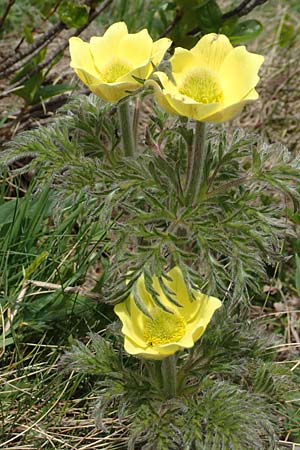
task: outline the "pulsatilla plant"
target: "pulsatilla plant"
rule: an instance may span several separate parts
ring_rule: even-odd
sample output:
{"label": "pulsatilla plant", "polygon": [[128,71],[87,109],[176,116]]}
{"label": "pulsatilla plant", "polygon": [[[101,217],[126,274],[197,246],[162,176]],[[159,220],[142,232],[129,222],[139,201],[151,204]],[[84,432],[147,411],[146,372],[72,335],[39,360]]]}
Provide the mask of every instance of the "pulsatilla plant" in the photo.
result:
{"label": "pulsatilla plant", "polygon": [[95,408],[95,416],[101,429],[106,414],[117,412],[126,429],[126,445],[131,449],[188,449],[247,450],[280,448],[277,440],[286,392],[295,381],[273,362],[271,354],[267,352],[267,341],[259,327],[248,321],[248,308],[251,296],[259,291],[268,267],[277,261],[282,240],[291,230],[283,212],[286,207],[297,208],[299,200],[300,159],[292,159],[287,150],[278,145],[266,145],[258,136],[250,136],[239,130],[226,131],[215,123],[230,120],[239,113],[245,104],[258,98],[256,87],[263,57],[249,52],[243,47],[233,47],[226,36],[213,34],[205,35],[192,49],[176,48],[168,66],[166,53],[171,43],[167,38],[153,42],[146,30],[130,35],[124,23],[115,23],[100,37],[93,37],[89,44],[73,37],[70,42],[71,65],[79,77],[95,95],[76,98],[62,110],[51,126],[31,131],[17,137],[4,157],[8,162],[25,154],[31,154],[30,167],[43,166],[45,175],[52,176],[53,187],[60,196],[75,198],[80,192],[92,219],[101,225],[105,238],[103,245],[102,274],[95,288],[99,300],[113,306],[118,319],[108,326],[102,337],[92,334],[90,347],[77,342],[64,357],[66,366],[100,377],[99,400]]}

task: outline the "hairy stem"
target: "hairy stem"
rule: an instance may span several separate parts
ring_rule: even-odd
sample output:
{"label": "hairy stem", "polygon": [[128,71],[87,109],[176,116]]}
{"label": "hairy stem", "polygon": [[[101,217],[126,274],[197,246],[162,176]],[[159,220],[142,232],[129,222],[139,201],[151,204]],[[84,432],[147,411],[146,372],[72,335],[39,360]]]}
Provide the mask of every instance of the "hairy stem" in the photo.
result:
{"label": "hairy stem", "polygon": [[205,134],[205,123],[201,122],[196,122],[195,129],[195,133],[194,144],[191,148],[190,153],[188,156],[188,166],[186,188],[186,197],[188,204],[193,204],[197,200],[199,192],[204,180],[204,169],[206,157]]}
{"label": "hairy stem", "polygon": [[118,107],[119,119],[122,136],[123,148],[125,156],[133,156],[135,152],[135,142],[133,130],[133,126],[132,119],[130,114],[129,105],[128,101],[120,103]]}
{"label": "hairy stem", "polygon": [[173,398],[176,396],[177,392],[177,385],[176,362],[176,357],[177,356],[173,355],[168,357],[163,360],[161,365],[161,369],[163,384],[163,388],[167,398]]}

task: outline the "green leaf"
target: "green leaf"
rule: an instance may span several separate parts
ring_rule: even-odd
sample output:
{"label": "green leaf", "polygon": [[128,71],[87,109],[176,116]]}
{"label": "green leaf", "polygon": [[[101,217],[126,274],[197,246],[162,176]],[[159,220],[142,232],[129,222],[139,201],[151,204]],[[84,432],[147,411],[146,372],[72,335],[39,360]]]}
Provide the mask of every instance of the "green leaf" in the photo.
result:
{"label": "green leaf", "polygon": [[16,211],[16,209],[18,205],[19,199],[13,199],[0,205],[0,227],[3,225],[11,223],[13,221]]}
{"label": "green leaf", "polygon": [[85,5],[74,5],[74,2],[70,1],[64,1],[60,6],[58,10],[58,14],[61,21],[69,28],[79,28],[83,26],[88,22],[89,12],[89,8]]}
{"label": "green leaf", "polygon": [[31,45],[34,41],[34,37],[33,36],[32,31],[28,25],[25,25],[24,30],[24,35],[27,43]]}
{"label": "green leaf", "polygon": [[212,0],[203,5],[201,8],[197,8],[199,25],[203,34],[213,32],[218,32],[219,28],[220,28],[221,24],[222,13],[216,1]]}
{"label": "green leaf", "polygon": [[284,22],[281,28],[278,40],[278,45],[283,48],[285,48],[292,44],[296,36],[296,32],[294,26],[285,22]]}
{"label": "green leaf", "polygon": [[15,90],[13,93],[18,96],[23,98],[25,100],[27,104],[32,104],[36,103],[37,93],[39,90],[44,78],[42,72],[39,71],[23,84],[23,88],[22,86],[21,89]]}
{"label": "green leaf", "polygon": [[64,84],[61,84],[57,85],[50,85],[42,86],[39,90],[36,95],[38,101],[41,99],[45,100],[69,91],[73,90],[74,86]]}
{"label": "green leaf", "polygon": [[263,30],[263,25],[258,20],[250,19],[252,20],[247,20],[239,23],[235,26],[232,33],[229,37],[230,40],[233,45],[241,44],[242,43],[246,43],[255,39]]}
{"label": "green leaf", "polygon": [[24,275],[23,282],[31,278],[32,276],[46,259],[48,258],[49,254],[49,252],[47,251],[43,251],[41,254],[37,255],[33,261],[24,271]]}
{"label": "green leaf", "polygon": [[224,21],[219,31],[221,33],[226,35],[227,36],[231,36],[234,32],[235,27],[237,26],[238,19],[236,16],[228,18]]}

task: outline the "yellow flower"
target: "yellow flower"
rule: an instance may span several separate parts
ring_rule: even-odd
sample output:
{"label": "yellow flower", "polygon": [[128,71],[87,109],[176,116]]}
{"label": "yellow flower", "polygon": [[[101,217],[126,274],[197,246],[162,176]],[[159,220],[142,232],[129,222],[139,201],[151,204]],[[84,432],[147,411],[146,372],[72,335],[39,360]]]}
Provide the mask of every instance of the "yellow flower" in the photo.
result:
{"label": "yellow flower", "polygon": [[84,42],[79,37],[73,37],[69,39],[71,60],[70,66],[74,69],[79,78],[86,84],[93,93],[107,101],[111,102],[115,102],[119,100],[141,87],[141,85],[134,77],[141,79],[147,79],[153,71],[153,67],[160,63],[166,51],[172,43],[169,39],[163,38],[153,42],[146,29],[134,34],[129,34],[125,22],[118,22],[109,27],[102,37],[92,37],[90,43]]}
{"label": "yellow flower", "polygon": [[151,318],[141,311],[136,304],[133,291],[126,300],[116,305],[113,309],[123,324],[122,331],[125,337],[124,346],[126,351],[130,354],[149,359],[159,360],[171,355],[183,348],[191,348],[204,332],[214,313],[221,305],[221,301],[217,298],[208,296],[197,290],[192,290],[193,299],[189,293],[180,268],[176,266],[167,273],[168,278],[164,278],[164,284],[171,293],[172,297],[178,306],[169,301],[163,291],[156,276],[152,278],[152,285],[157,294],[160,301],[170,313],[156,306],[151,296],[146,289],[143,275],[137,280],[136,293],[144,304]]}
{"label": "yellow flower", "polygon": [[255,87],[259,80],[258,71],[264,60],[263,56],[248,52],[244,46],[233,48],[228,38],[224,35],[219,35],[212,33],[202,37],[192,49],[176,48],[174,54],[171,59],[173,82],[162,72],[154,72],[160,82],[149,80],[148,83],[154,87],[157,101],[167,112],[188,117],[202,122],[222,122],[231,119],[238,114],[246,103],[257,99],[258,97]]}

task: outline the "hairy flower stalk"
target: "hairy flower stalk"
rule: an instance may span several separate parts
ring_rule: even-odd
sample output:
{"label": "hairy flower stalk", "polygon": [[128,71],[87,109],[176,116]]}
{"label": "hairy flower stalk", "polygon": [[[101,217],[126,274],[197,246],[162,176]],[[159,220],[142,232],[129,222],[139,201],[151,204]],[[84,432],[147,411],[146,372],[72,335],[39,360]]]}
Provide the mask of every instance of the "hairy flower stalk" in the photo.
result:
{"label": "hairy flower stalk", "polygon": [[188,166],[186,188],[186,195],[187,203],[192,205],[197,199],[199,193],[204,181],[204,169],[206,157],[207,147],[205,144],[205,122],[195,122],[195,130],[194,143],[192,147]]}
{"label": "hairy flower stalk", "polygon": [[123,101],[118,106],[118,113],[123,145],[124,155],[129,157],[134,155],[135,151],[135,141],[134,137],[133,128],[132,118],[130,112],[129,101]]}
{"label": "hairy flower stalk", "polygon": [[175,355],[171,355],[163,360],[161,365],[161,369],[163,384],[163,389],[165,394],[167,398],[173,398],[176,396],[177,392],[177,382],[176,361],[176,357]]}

